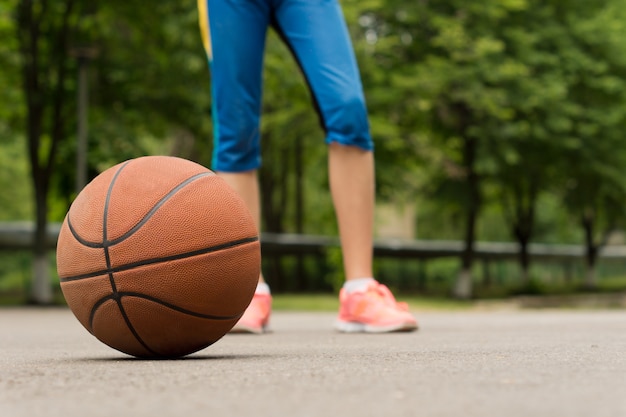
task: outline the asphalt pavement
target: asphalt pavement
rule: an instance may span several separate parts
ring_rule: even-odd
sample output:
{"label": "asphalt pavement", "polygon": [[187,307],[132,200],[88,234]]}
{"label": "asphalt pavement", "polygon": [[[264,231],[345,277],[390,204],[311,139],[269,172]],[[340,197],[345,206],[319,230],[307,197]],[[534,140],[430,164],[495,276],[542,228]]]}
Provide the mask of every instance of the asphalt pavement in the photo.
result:
{"label": "asphalt pavement", "polygon": [[447,312],[416,312],[421,325],[419,332],[382,335],[339,334],[332,331],[333,313],[275,312],[272,321],[273,333],[262,335],[227,335],[213,346],[179,360],[137,360],[105,346],[85,330],[66,308],[0,308],[0,417],[51,417],[144,416],[148,417],[283,416],[356,416],[570,417],[626,417],[626,310],[534,310]]}

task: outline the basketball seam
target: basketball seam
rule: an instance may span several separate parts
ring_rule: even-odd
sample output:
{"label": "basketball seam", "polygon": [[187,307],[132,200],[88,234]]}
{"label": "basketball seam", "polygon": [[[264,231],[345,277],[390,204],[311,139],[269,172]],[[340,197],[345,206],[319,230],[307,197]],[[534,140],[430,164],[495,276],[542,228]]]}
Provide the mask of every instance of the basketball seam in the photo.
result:
{"label": "basketball seam", "polygon": [[99,300],[93,306],[90,314],[89,325],[89,329],[93,334],[93,322],[95,313],[99,308],[102,305],[107,301],[112,300],[115,302],[128,328],[138,342],[149,352],[154,355],[161,355],[149,347],[138,334],[136,330],[132,324],[124,309],[121,305],[121,299],[117,291],[110,295]]}
{"label": "basketball seam", "polygon": [[[68,216],[68,226],[71,233],[78,242],[84,246],[92,248],[101,248],[113,246],[125,240],[131,236],[147,222],[161,206],[175,194],[190,183],[200,178],[210,175],[212,173],[201,173],[193,176],[180,183],[166,194],[151,208],[149,212],[145,214],[143,218],[128,231],[121,236],[115,239],[109,241],[107,236],[106,225],[108,220],[106,216],[108,213],[108,201],[110,196],[110,192],[107,193],[107,199],[105,203],[105,217],[103,221],[105,229],[103,232],[104,238],[102,243],[89,241],[81,237],[75,229],[72,224],[70,216]],[[125,165],[120,168],[111,182],[110,189],[113,186],[117,175],[121,172]]]}
{"label": "basketball seam", "polygon": [[[185,309],[158,298],[142,293],[130,291],[122,291],[117,293],[117,298],[121,299],[125,297],[132,297],[141,298],[155,303],[184,314],[204,319],[224,321],[229,320],[234,320],[239,318],[244,314],[242,313],[230,316],[223,316],[200,313]],[[96,310],[105,302],[109,300],[115,300],[114,295],[108,295],[110,296],[104,297],[94,304],[90,315],[89,324],[91,329],[93,326],[93,321]]]}
{"label": "basketball seam", "polygon": [[[147,350],[152,354],[156,354],[139,335],[127,314],[122,304],[115,280],[114,274],[111,270],[111,263],[109,249],[110,246],[108,240],[108,211],[112,192],[117,179],[123,170],[130,162],[129,161],[122,165],[112,178],[108,188],[103,209],[103,234],[102,236],[103,248],[108,276],[111,287],[111,299],[113,299],[117,306],[128,328],[138,342]],[[92,310],[92,316],[95,314],[96,306],[94,306]]]}
{"label": "basketball seam", "polygon": [[59,278],[60,282],[68,282],[81,280],[130,270],[138,267],[178,260],[187,259],[193,257],[229,249],[241,246],[259,241],[258,236],[255,236],[225,243],[205,248],[179,254],[162,257],[147,259],[140,261],[122,265],[79,275],[63,277]]}
{"label": "basketball seam", "polygon": [[[97,311],[106,301],[113,300],[117,305],[128,328],[138,342],[149,352],[153,355],[159,357],[164,355],[151,348],[140,336],[134,327],[125,311],[121,306],[121,301],[123,297],[133,297],[142,298],[153,302],[175,311],[188,315],[204,319],[224,321],[229,320],[237,320],[244,314],[242,313],[232,316],[219,316],[199,313],[189,310],[184,309],[160,299],[136,292],[116,292],[100,299],[94,305],[91,310],[89,320],[89,329],[93,334],[93,322]],[[216,342],[211,341],[207,346]]]}
{"label": "basketball seam", "polygon": [[[102,235],[103,249],[105,258],[106,268],[108,272],[107,274],[111,285],[112,293],[115,297],[117,293],[117,289],[113,273],[111,271],[111,264],[108,241],[108,211],[112,192],[117,179],[126,166],[130,163],[130,160],[120,167],[111,180],[106,194],[105,203],[103,209],[103,226]],[[129,326],[131,326],[127,319],[121,303],[116,299],[119,307]],[[68,222],[69,224],[69,217]]]}

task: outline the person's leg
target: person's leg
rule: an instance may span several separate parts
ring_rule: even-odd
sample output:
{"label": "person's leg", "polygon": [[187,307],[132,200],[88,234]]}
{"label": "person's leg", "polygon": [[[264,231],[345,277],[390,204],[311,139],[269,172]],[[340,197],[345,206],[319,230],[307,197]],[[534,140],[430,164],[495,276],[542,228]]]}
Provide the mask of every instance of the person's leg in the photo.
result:
{"label": "person's leg", "polygon": [[373,277],[372,262],[374,202],[374,160],[372,152],[353,146],[347,146],[332,142],[329,146],[329,174],[331,191],[336,213],[340,235],[344,266],[346,280]]}
{"label": "person's leg", "polygon": [[225,2],[221,0],[198,0],[198,5],[203,39],[209,60],[211,73],[211,88],[213,103],[214,146],[212,168],[242,197],[260,231],[260,205],[256,171],[260,164],[260,145],[259,128],[261,107],[263,54],[265,46],[265,38],[269,23],[270,9],[265,0],[242,2]]}
{"label": "person's leg", "polygon": [[325,142],[329,144],[334,142],[369,150],[373,149],[363,90],[358,67],[345,21],[338,0],[276,0],[279,4],[275,14],[274,27],[293,53],[305,76],[326,134]]}
{"label": "person's leg", "polygon": [[205,20],[200,15],[201,21],[208,25],[208,40],[204,41],[209,60],[211,77],[212,115],[214,144],[212,169],[217,172],[241,173],[257,169],[260,165],[260,123],[262,88],[262,71],[265,40],[270,18],[270,9],[266,0],[231,1],[214,0],[198,0],[199,6],[204,4]]}
{"label": "person's leg", "polygon": [[276,13],[276,27],[294,53],[304,73],[316,103],[329,147],[329,173],[331,190],[339,228],[346,280],[340,295],[340,313],[336,326],[338,330],[346,332],[362,331],[369,332],[381,332],[415,330],[418,324],[404,305],[397,303],[388,288],[374,281],[372,267],[374,201],[374,170],[373,145],[370,135],[364,96],[357,64],[339,4],[335,1],[278,0],[280,5]]}
{"label": "person's leg", "polygon": [[[218,175],[226,181],[243,199],[252,216],[259,231],[261,230],[261,222],[260,218],[261,214],[260,203],[260,195],[257,174],[257,170],[252,170],[250,171],[234,173],[226,172],[218,172]],[[261,271],[259,282],[265,282]]]}
{"label": "person's leg", "polygon": [[339,227],[346,279],[372,277],[372,246],[374,195],[374,163],[372,153],[373,144],[370,137],[364,96],[357,64],[340,7],[336,1],[282,0],[277,10],[275,27],[292,51],[304,73],[316,104],[329,146],[329,172],[331,189]]}
{"label": "person's leg", "polygon": [[[260,163],[260,143],[259,128],[262,88],[262,68],[266,34],[269,23],[270,9],[267,0],[254,0],[242,2],[215,0],[198,0],[200,23],[203,39],[210,65],[213,112],[214,147],[212,167],[243,199],[260,231],[260,199],[256,173]],[[261,273],[259,277],[259,285],[251,304],[235,327],[234,331],[262,332],[268,323],[271,309],[271,296]]]}
{"label": "person's leg", "polygon": [[[272,298],[269,286],[266,284],[261,271],[259,278],[259,282],[253,298],[243,315],[230,332],[239,333],[251,333],[260,334],[266,331],[270,320],[272,304]],[[250,171],[234,173],[224,172],[218,172],[218,175],[222,178],[241,196],[252,215],[259,231],[260,229],[260,199],[257,175],[256,169]]]}

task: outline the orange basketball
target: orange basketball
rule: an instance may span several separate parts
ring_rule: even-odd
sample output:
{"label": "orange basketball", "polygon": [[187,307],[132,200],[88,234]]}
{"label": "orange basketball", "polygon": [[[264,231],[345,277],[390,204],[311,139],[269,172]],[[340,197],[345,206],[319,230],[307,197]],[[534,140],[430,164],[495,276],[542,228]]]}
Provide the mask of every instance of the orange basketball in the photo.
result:
{"label": "orange basketball", "polygon": [[243,201],[221,178],[202,166],[184,159],[162,156],[149,156],[126,161],[110,168],[99,175],[82,190],[71,206],[64,220],[57,244],[57,267],[62,291],[69,306],[82,325],[102,342],[119,351],[139,357],[177,357],[193,353],[216,342],[234,326],[250,302],[257,284],[260,267],[260,244],[255,224]]}

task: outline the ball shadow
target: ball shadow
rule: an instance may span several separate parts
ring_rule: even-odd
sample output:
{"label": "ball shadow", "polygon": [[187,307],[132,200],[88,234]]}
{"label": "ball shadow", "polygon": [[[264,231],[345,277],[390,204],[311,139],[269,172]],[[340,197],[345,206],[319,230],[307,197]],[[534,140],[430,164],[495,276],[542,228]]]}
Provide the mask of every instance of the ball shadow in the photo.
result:
{"label": "ball shadow", "polygon": [[144,358],[128,356],[115,356],[105,357],[89,358],[71,359],[71,361],[92,362],[161,362],[198,361],[242,360],[251,360],[263,358],[266,359],[273,357],[275,355],[210,355],[194,355],[170,358]]}

